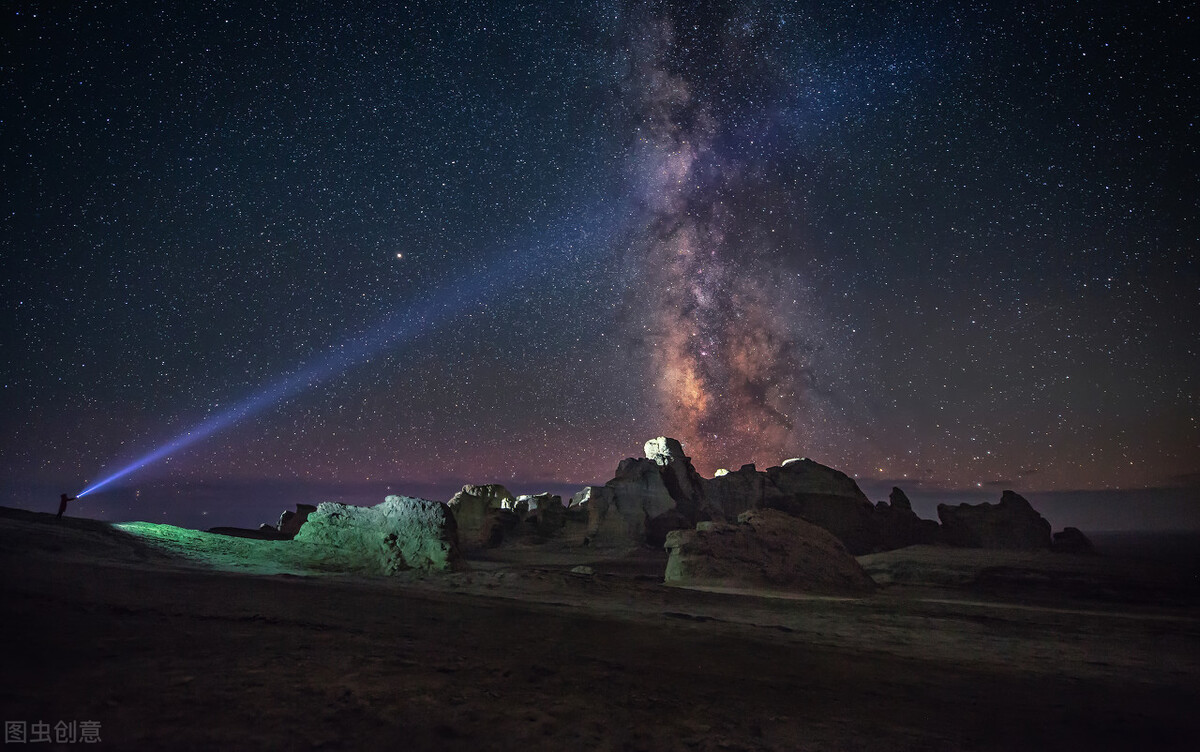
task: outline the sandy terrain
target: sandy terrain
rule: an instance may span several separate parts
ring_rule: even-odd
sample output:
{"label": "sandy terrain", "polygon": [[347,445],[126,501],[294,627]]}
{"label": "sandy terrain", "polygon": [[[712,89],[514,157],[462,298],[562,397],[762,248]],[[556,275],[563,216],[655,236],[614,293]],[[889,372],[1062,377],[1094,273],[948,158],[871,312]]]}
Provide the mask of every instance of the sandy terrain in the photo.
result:
{"label": "sandy terrain", "polygon": [[[99,720],[103,745],[116,749],[489,749],[717,750],[1197,749],[1200,741],[1200,617],[1194,579],[1115,559],[909,549],[859,560],[886,587],[868,598],[844,599],[686,590],[662,586],[660,551],[582,559],[579,551],[547,546],[495,551],[463,572],[387,579],[307,573],[284,544],[157,532],[150,526],[122,531],[101,523],[0,509],[0,558],[6,643],[2,701],[4,720]],[[589,562],[596,575],[572,574],[570,567]]]}

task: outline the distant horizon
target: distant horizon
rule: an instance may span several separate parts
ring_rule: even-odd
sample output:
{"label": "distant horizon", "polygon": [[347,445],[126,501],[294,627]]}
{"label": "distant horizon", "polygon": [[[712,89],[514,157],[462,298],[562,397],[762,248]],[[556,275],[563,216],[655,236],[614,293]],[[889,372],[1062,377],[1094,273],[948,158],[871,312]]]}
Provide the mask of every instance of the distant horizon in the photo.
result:
{"label": "distant horizon", "polygon": [[[255,527],[263,523],[275,524],[281,512],[301,503],[315,504],[327,501],[358,505],[375,505],[391,494],[447,501],[466,484],[499,483],[516,495],[549,492],[562,496],[565,502],[585,485],[603,485],[608,478],[585,482],[513,478],[440,479],[419,481],[402,479],[357,481],[245,478],[178,479],[156,477],[102,491],[70,504],[67,515],[112,521],[150,521],[200,529],[215,527]],[[1026,497],[1057,531],[1069,526],[1092,532],[1175,532],[1200,531],[1200,487],[1186,485],[1119,489],[1023,490],[1018,484],[1011,487],[942,488],[910,479],[853,478],[871,502],[886,501],[893,485],[904,490],[919,517],[937,520],[937,504],[996,503],[1005,489]],[[31,511],[55,512],[60,493],[77,493],[44,481],[23,482],[0,480],[3,504]]]}

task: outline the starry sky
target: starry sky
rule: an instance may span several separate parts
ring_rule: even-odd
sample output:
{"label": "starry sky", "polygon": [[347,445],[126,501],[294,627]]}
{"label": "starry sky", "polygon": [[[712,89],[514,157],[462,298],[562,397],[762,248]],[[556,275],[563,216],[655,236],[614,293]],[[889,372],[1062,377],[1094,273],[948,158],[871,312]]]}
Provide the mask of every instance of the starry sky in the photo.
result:
{"label": "starry sky", "polygon": [[463,482],[500,482],[521,493],[601,482],[653,435],[679,437],[701,472],[804,455],[851,473],[874,499],[900,483],[927,517],[936,500],[992,500],[1009,487],[1047,505],[1052,521],[1097,526],[1200,526],[1200,296],[1195,19],[1184,4],[1039,2],[573,2],[9,3],[3,7],[0,248],[3,252],[0,503],[42,509],[231,408],[257,400],[255,411],[86,498],[75,513],[196,524],[254,524],[301,500],[377,501],[388,491],[446,499]]}

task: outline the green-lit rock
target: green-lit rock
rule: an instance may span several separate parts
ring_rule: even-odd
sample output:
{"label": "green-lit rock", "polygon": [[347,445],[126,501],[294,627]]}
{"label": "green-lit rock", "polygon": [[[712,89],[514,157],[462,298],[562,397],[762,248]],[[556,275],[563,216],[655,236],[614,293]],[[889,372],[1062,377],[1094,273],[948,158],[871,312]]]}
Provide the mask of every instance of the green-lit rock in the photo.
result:
{"label": "green-lit rock", "polygon": [[364,572],[388,575],[409,569],[438,571],[454,568],[460,559],[456,521],[445,503],[402,496],[388,496],[383,503],[370,507],[358,507],[335,503],[321,503],[300,529],[295,538],[296,543],[314,544],[311,555],[321,557],[323,549],[330,558],[340,561],[350,560],[354,568]]}

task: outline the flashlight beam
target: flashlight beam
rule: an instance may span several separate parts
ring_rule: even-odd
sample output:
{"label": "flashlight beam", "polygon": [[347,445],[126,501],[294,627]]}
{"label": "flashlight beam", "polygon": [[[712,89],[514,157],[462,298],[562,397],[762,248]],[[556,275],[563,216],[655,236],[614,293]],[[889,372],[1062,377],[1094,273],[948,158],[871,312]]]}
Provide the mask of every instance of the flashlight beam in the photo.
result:
{"label": "flashlight beam", "polygon": [[572,252],[609,244],[627,212],[611,211],[604,214],[611,219],[576,224],[572,231],[555,233],[556,239],[533,245],[521,253],[509,253],[477,273],[442,286],[419,301],[387,317],[381,324],[359,336],[334,346],[321,358],[293,374],[276,380],[241,402],[198,423],[180,435],[82,490],[76,496],[82,498],[218,432],[335,376],[381,351],[407,344],[462,314],[500,295],[503,289],[522,281],[532,281],[561,268],[577,257]]}

